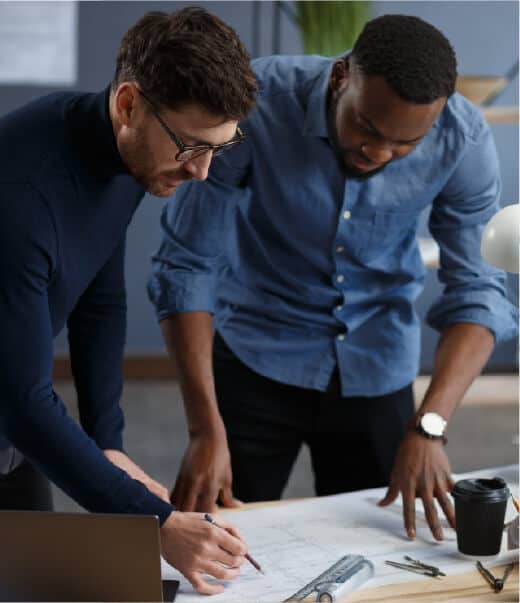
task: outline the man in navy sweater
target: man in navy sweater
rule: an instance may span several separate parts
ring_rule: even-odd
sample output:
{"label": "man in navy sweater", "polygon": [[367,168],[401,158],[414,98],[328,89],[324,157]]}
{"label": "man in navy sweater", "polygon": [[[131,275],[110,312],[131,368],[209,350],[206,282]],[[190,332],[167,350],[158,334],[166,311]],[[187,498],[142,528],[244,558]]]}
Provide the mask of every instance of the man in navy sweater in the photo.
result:
{"label": "man in navy sweater", "polygon": [[[201,592],[209,594],[222,591],[222,585],[203,581],[203,573],[227,580],[237,576],[247,548],[234,528],[220,518],[227,530],[216,529],[198,513],[174,512],[165,488],[150,478],[125,455],[122,444],[123,415],[119,403],[122,387],[121,369],[125,332],[124,250],[126,229],[145,191],[162,198],[171,195],[179,183],[190,179],[205,180],[212,156],[238,145],[243,138],[237,124],[253,107],[257,84],[250,69],[248,55],[233,30],[203,9],[189,8],[172,14],[148,13],[125,34],[119,50],[115,75],[111,86],[99,94],[57,93],[35,101],[0,119],[0,434],[0,509],[51,509],[49,478],[89,511],[159,515],[163,554]],[[67,324],[72,368],[78,396],[81,427],[70,417],[52,386],[53,339]]]}

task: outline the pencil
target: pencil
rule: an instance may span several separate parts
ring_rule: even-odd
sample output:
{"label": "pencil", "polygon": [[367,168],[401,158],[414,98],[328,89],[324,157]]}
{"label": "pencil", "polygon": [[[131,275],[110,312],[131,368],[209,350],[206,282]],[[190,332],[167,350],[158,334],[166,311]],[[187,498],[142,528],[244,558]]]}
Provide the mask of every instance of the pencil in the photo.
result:
{"label": "pencil", "polygon": [[520,505],[518,499],[515,498],[513,494],[511,494],[511,497],[514,505],[517,512],[520,512]]}
{"label": "pencil", "polygon": [[[251,564],[256,570],[263,574],[265,574],[264,570],[262,568],[258,562],[248,553],[244,556]],[[205,520],[219,528],[225,529],[223,527],[219,525],[209,513],[205,513],[204,518]]]}
{"label": "pencil", "polygon": [[265,574],[264,570],[261,567],[256,560],[247,553],[245,556],[246,559],[252,564],[255,569],[263,574]]}

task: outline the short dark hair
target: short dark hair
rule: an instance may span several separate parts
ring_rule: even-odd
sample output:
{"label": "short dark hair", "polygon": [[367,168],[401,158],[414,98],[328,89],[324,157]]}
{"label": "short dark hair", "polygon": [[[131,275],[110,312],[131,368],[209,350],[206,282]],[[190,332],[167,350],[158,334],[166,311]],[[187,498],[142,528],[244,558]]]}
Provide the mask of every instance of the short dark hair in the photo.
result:
{"label": "short dark hair", "polygon": [[197,103],[213,114],[234,120],[242,120],[254,106],[257,89],[257,82],[251,69],[249,55],[234,30],[217,17],[198,7],[188,7],[169,14],[157,11],[146,13],[123,37],[118,53],[112,90],[125,81],[136,81],[142,89],[158,106],[176,110],[190,103]]}
{"label": "short dark hair", "polygon": [[429,104],[441,97],[448,97],[454,92],[457,73],[457,66],[455,52],[447,38],[438,30],[430,24],[414,16],[396,15],[384,15],[368,22],[355,43],[351,54],[354,63],[364,76],[381,75],[390,87],[403,99],[417,104]]}

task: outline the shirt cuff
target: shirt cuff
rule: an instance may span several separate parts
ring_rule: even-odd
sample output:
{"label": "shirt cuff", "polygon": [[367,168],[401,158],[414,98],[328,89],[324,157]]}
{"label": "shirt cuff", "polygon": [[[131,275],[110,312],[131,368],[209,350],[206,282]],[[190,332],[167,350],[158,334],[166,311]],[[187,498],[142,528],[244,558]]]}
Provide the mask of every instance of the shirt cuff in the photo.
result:
{"label": "shirt cuff", "polygon": [[153,274],[148,283],[148,294],[151,302],[155,305],[157,316],[159,321],[173,314],[188,312],[202,311],[214,314],[215,310],[215,298],[214,294],[215,286],[214,276],[210,274],[196,274],[177,271],[171,271],[167,270]]}
{"label": "shirt cuff", "polygon": [[427,324],[440,331],[447,326],[458,323],[469,323],[478,324],[487,328],[494,334],[496,344],[518,336],[518,323],[519,317],[518,308],[497,292],[479,290],[481,291],[457,292],[444,294],[430,309],[426,317]]}

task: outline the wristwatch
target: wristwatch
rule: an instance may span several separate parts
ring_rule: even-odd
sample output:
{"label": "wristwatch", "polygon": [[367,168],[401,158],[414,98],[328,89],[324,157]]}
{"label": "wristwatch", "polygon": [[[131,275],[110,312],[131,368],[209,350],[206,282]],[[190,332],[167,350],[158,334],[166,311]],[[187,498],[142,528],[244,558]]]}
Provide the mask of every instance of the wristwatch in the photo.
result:
{"label": "wristwatch", "polygon": [[446,429],[447,421],[439,414],[435,412],[427,412],[419,415],[416,424],[416,431],[425,437],[431,439],[442,440],[445,445],[447,443],[447,439],[444,434]]}

